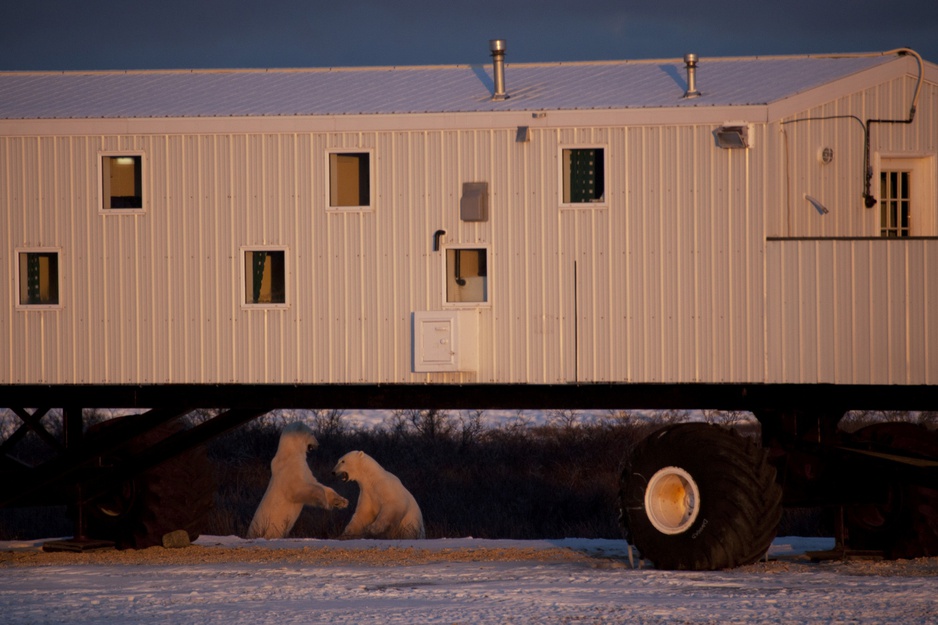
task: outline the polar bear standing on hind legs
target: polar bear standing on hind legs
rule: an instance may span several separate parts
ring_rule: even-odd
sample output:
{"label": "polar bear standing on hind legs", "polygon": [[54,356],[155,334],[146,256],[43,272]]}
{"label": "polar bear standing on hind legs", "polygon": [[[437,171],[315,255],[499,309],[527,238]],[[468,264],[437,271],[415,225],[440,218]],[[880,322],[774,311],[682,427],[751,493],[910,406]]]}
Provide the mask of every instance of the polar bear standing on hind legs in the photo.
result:
{"label": "polar bear standing on hind legs", "polygon": [[333,470],[334,475],[346,481],[354,481],[358,483],[360,491],[356,508],[352,517],[342,534],[341,538],[425,539],[425,529],[422,514],[416,500],[396,476],[382,468],[377,461],[362,451],[352,451],[341,457]]}
{"label": "polar bear standing on hind legs", "polygon": [[307,462],[307,452],[318,447],[318,443],[311,430],[303,423],[295,422],[286,426],[281,433],[277,451],[271,463],[271,478],[266,491],[255,513],[247,533],[247,538],[284,538],[290,533],[305,504],[329,510],[346,508],[349,502],[333,490],[319,483],[313,475]]}

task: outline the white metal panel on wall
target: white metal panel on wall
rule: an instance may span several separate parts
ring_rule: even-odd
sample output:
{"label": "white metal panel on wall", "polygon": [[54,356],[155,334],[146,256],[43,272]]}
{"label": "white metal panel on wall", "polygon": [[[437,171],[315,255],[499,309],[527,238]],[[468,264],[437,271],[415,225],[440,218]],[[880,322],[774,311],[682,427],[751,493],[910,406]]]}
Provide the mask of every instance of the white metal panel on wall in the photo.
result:
{"label": "white metal panel on wall", "polygon": [[[906,76],[804,111],[774,126],[769,138],[772,154],[779,166],[769,172],[765,179],[771,190],[767,205],[767,237],[789,237],[879,236],[879,207],[867,208],[864,204],[864,127],[869,119],[907,121],[916,79]],[[895,123],[870,123],[870,172],[877,175],[879,155],[935,156],[938,151],[938,85],[924,81],[913,124]],[[804,198],[809,194],[830,210],[822,215]],[[875,198],[879,195],[879,179],[874,174],[870,190]],[[822,159],[823,148],[831,148],[829,163]]]}
{"label": "white metal panel on wall", "polygon": [[[938,85],[924,81],[914,123],[906,124],[916,79],[905,76],[797,114],[778,128],[775,152],[785,175],[765,177],[770,192],[766,202],[768,236],[781,238],[767,242],[766,277],[766,378],[767,382],[886,384],[934,384],[938,376],[935,361],[938,356],[938,336],[930,326],[937,317],[938,285],[934,269],[938,254],[938,239],[880,240],[880,205],[864,206],[864,126],[870,118],[897,122],[870,124],[870,193],[879,200],[880,156],[914,158],[926,164],[912,183],[934,189],[938,148]],[[913,206],[912,218],[918,225],[938,223],[938,206],[933,191],[927,201]],[[821,215],[805,198],[808,193],[830,211]],[[926,226],[915,234],[937,236],[938,232]],[[828,163],[821,156],[824,147],[833,148]],[[854,237],[853,241],[825,239],[821,237]]]}
{"label": "white metal panel on wall", "polygon": [[938,313],[938,239],[902,239],[814,240],[772,240],[767,245],[767,290],[768,380],[800,383],[877,384],[935,384],[938,380],[938,335],[929,327]]}
{"label": "white metal panel on wall", "polygon": [[[625,161],[612,169],[609,184],[612,195],[607,223],[596,223],[594,238],[608,237],[608,253],[595,254],[583,248],[580,258],[595,276],[597,259],[604,263],[602,282],[611,300],[593,299],[601,314],[590,316],[595,324],[608,316],[612,321],[593,337],[593,347],[603,362],[608,358],[610,379],[642,382],[760,380],[759,354],[762,349],[761,307],[762,275],[753,269],[761,251],[761,212],[749,210],[753,183],[747,175],[751,160],[760,158],[747,150],[716,150],[709,127],[688,126],[671,128],[639,127],[613,132],[611,160],[621,162],[623,150]],[[585,380],[606,375],[586,369]]]}
{"label": "white metal panel on wall", "polygon": [[[754,148],[727,151],[714,147],[711,125],[584,128],[531,127],[528,142],[517,142],[514,129],[247,134],[36,137],[0,138],[4,255],[29,246],[61,249],[62,304],[57,310],[8,310],[0,319],[3,382],[312,382],[749,382],[840,381],[914,383],[934,380],[935,333],[928,334],[927,318],[901,312],[902,301],[934,316],[936,285],[895,290],[906,267],[922,271],[936,262],[931,242],[894,259],[894,247],[768,242],[764,231],[827,235],[856,227],[845,210],[817,229],[811,218],[780,210],[785,192],[779,128],[753,127]],[[442,246],[484,247],[489,253],[490,300],[479,307],[479,365],[478,372],[412,373],[410,315],[415,311],[444,309],[444,250],[433,251],[433,234],[443,229]],[[854,129],[839,123],[800,128],[797,146],[790,140],[793,189],[816,185],[822,197],[850,198],[857,193]],[[97,206],[100,151],[129,150],[146,154],[143,213],[103,215]],[[596,207],[560,208],[560,152],[564,146],[594,145],[607,151],[606,201]],[[372,167],[371,209],[326,210],[328,151],[335,149],[368,152]],[[243,250],[253,246],[285,250],[287,303],[279,308],[243,306]],[[826,134],[848,145],[843,176],[799,165]],[[463,182],[489,182],[489,221],[461,222],[458,209]],[[818,312],[828,309],[850,318],[854,335]],[[15,297],[12,275],[1,275],[0,288],[10,303]],[[932,149],[907,137],[882,148]],[[890,327],[881,329],[879,300],[890,300]],[[869,272],[844,277],[854,261]],[[849,110],[847,101],[831,111]]]}
{"label": "white metal panel on wall", "polygon": [[[16,312],[3,338],[26,364],[6,362],[4,378],[14,382],[316,382],[491,381],[506,382],[759,380],[752,353],[760,353],[760,275],[748,272],[758,251],[759,211],[747,211],[749,153],[716,150],[708,127],[532,129],[530,142],[517,142],[513,130],[188,135],[78,138],[54,141],[29,138],[4,140],[6,187],[10,217],[8,245],[61,245],[66,279],[61,310]],[[489,250],[490,299],[480,308],[478,373],[412,374],[410,367],[410,314],[444,307],[444,252],[432,250],[433,232],[444,229],[443,246],[482,246]],[[607,199],[600,207],[560,209],[559,156],[564,144],[603,147],[608,165]],[[144,152],[144,212],[108,215],[97,209],[98,153],[103,150]],[[373,161],[372,207],[366,210],[326,210],[326,163],[330,149],[367,150]],[[287,303],[276,308],[242,306],[243,250],[252,246],[285,250]],[[460,222],[458,208],[462,182],[490,182],[491,218],[485,222]],[[50,192],[38,178],[42,171],[64,191]],[[19,198],[29,194],[51,196],[47,202]],[[72,220],[67,234],[59,223],[65,214]]]}
{"label": "white metal panel on wall", "polygon": [[[709,128],[684,127],[679,129],[631,128],[532,131],[530,144],[521,147],[524,157],[540,163],[526,180],[514,180],[511,189],[528,189],[532,200],[518,207],[529,215],[524,233],[512,240],[512,261],[527,263],[516,271],[501,272],[513,280],[525,279],[525,288],[510,289],[514,309],[534,311],[526,328],[527,371],[535,370],[546,359],[561,365],[550,374],[561,381],[717,381],[762,379],[761,272],[753,269],[761,249],[761,213],[749,210],[748,153],[715,151]],[[609,163],[605,202],[600,205],[559,210],[558,177],[542,165],[558,158],[563,145],[592,145],[606,149]],[[519,220],[497,221],[494,236],[518,227]],[[525,335],[525,325],[514,323],[513,331]],[[507,315],[499,300],[497,316]],[[509,358],[503,349],[499,359]],[[514,320],[524,316],[509,313]]]}

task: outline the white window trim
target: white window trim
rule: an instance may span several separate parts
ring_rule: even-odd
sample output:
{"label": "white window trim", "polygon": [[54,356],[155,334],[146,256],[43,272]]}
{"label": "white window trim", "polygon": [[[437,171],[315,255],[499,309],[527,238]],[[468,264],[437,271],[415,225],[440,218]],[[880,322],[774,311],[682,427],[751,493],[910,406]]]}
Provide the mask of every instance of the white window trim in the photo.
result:
{"label": "white window trim", "polygon": [[[239,297],[240,307],[244,310],[266,310],[289,309],[291,304],[291,290],[290,286],[291,266],[289,248],[281,245],[244,245],[239,248],[238,261],[240,280]],[[247,301],[247,278],[245,266],[245,252],[260,252],[274,251],[284,252],[284,303],[267,302],[255,303]]]}
{"label": "white window trim", "polygon": [[[62,249],[57,247],[22,247],[14,249],[14,309],[22,311],[31,311],[58,310],[64,308],[64,270]],[[57,304],[25,304],[20,301],[20,268],[19,261],[21,253],[56,253],[58,261],[58,294],[59,296]]]}
{"label": "white window trim", "polygon": [[869,211],[874,236],[879,236],[880,232],[880,191],[880,181],[882,172],[906,169],[914,174],[912,194],[912,213],[910,217],[910,236],[938,236],[938,215],[933,211],[929,211],[927,207],[933,206],[938,193],[935,174],[938,170],[938,154],[923,152],[874,152],[872,160],[873,176],[871,180],[871,192],[878,202],[874,210]]}
{"label": "white window trim", "polygon": [[[147,157],[146,152],[139,150],[100,150],[97,154],[97,185],[98,191],[97,204],[99,214],[112,215],[143,214],[147,212],[147,186],[146,182],[147,172]],[[103,161],[104,157],[122,157],[141,157],[141,208],[104,208],[104,182]]]}
{"label": "white window trim", "polygon": [[[610,195],[609,159],[609,145],[593,143],[578,143],[572,144],[559,145],[557,154],[558,170],[557,180],[558,184],[558,204],[562,210],[584,210],[608,208]],[[576,149],[590,149],[603,150],[603,177],[604,183],[603,200],[598,202],[590,202],[574,203],[564,202],[564,185],[565,179],[563,151]]]}
{"label": "white window trim", "polygon": [[[469,309],[490,308],[492,305],[493,293],[493,274],[492,270],[493,266],[493,260],[491,250],[491,246],[487,244],[460,244],[441,247],[442,267],[441,273],[442,303],[444,309]],[[469,250],[482,249],[486,250],[486,272],[487,270],[486,292],[487,300],[478,302],[448,302],[447,297],[447,250],[465,249]]]}
{"label": "white window trim", "polygon": [[[375,208],[376,198],[375,157],[373,148],[344,148],[340,149],[327,149],[324,167],[324,204],[328,212],[373,212]],[[369,155],[369,196],[370,204],[362,206],[333,206],[331,202],[331,154],[360,154],[365,153]]]}

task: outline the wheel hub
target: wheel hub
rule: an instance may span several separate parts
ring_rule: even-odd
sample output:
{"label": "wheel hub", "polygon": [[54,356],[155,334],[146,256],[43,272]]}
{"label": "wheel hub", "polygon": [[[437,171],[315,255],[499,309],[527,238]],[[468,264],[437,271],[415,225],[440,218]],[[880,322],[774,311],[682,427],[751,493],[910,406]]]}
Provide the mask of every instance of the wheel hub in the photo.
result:
{"label": "wheel hub", "polygon": [[699,513],[700,497],[697,484],[688,472],[678,467],[670,466],[658,470],[650,479],[645,494],[645,509],[649,520],[656,529],[664,534],[673,535],[685,532],[693,525]]}

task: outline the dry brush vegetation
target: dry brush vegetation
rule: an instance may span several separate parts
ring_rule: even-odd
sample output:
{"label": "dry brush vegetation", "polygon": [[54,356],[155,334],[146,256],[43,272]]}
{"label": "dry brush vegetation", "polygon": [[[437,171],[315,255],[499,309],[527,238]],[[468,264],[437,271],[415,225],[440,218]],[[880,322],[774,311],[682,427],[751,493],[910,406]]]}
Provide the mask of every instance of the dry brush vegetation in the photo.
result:
{"label": "dry brush vegetation", "polygon": [[[350,500],[349,509],[331,512],[305,508],[290,536],[328,539],[339,535],[352,514],[358,491],[354,483],[342,483],[330,475],[333,464],[347,451],[362,449],[399,477],[421,505],[429,538],[473,536],[479,538],[542,539],[570,537],[620,538],[617,496],[621,466],[636,443],[657,427],[694,418],[735,428],[754,437],[759,435],[758,424],[745,413],[672,411],[643,415],[626,412],[611,412],[586,418],[575,410],[550,412],[545,424],[534,424],[523,415],[497,425],[486,424],[483,412],[472,413],[425,410],[396,412],[375,427],[352,427],[341,411],[306,411],[300,414],[269,414],[208,443],[208,456],[217,481],[216,505],[204,529],[205,534],[243,536],[270,478],[269,463],[276,450],[281,429],[290,419],[303,418],[313,429],[321,446],[308,457],[314,476]],[[64,507],[0,510],[0,539],[29,538],[70,535],[73,528]],[[779,534],[814,535],[828,531],[818,510],[786,510]],[[874,420],[897,419],[907,415],[862,413],[852,415],[843,422],[846,430]],[[923,419],[933,419],[934,413],[923,413]]]}
{"label": "dry brush vegetation", "polygon": [[[617,524],[616,497],[620,461],[649,426],[623,423],[613,418],[590,424],[581,424],[561,414],[552,425],[534,426],[518,421],[504,427],[484,427],[481,414],[455,414],[433,411],[397,412],[378,427],[367,429],[346,427],[337,412],[313,412],[309,420],[321,446],[308,459],[317,478],[350,500],[349,509],[338,511],[304,510],[291,535],[296,537],[335,538],[350,518],[358,493],[356,485],[335,480],[330,474],[335,461],[349,450],[363,450],[400,478],[421,505],[429,538],[473,536],[480,538],[620,537]],[[236,430],[212,443],[209,456],[224,477],[219,484],[217,507],[206,533],[242,535],[269,479],[269,466],[283,421],[270,417]]]}

